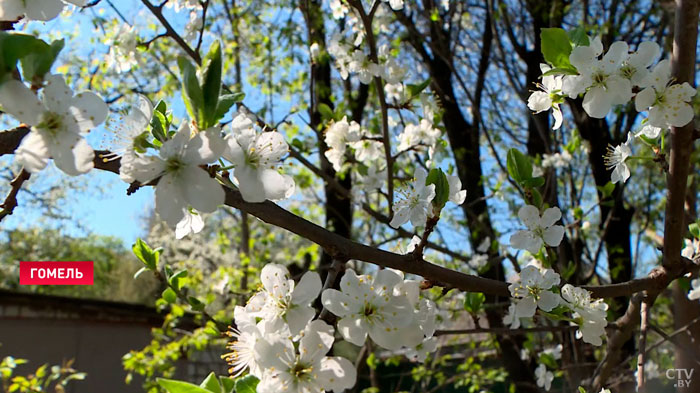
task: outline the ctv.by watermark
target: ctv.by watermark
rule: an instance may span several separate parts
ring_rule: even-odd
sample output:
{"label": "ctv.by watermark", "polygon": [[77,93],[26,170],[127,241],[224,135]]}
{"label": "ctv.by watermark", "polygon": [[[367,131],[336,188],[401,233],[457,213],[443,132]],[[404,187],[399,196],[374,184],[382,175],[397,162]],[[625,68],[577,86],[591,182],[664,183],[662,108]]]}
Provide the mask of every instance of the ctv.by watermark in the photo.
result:
{"label": "ctv.by watermark", "polygon": [[692,380],[694,369],[684,369],[681,368],[677,369],[668,369],[665,374],[667,379],[676,381],[673,386],[677,388],[686,388],[690,387]]}

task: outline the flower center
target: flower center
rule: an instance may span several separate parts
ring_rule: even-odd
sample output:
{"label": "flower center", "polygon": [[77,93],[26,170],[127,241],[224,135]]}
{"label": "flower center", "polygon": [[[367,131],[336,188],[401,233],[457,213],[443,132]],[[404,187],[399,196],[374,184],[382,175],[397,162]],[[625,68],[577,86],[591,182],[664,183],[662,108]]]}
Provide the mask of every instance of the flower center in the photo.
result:
{"label": "flower center", "polygon": [[38,127],[42,128],[48,131],[54,136],[58,130],[62,127],[62,118],[59,114],[52,112],[45,112],[43,116],[42,121]]}
{"label": "flower center", "polygon": [[178,172],[185,167],[185,164],[177,157],[170,157],[166,162],[166,172],[176,173]]}
{"label": "flower center", "polygon": [[607,78],[607,76],[604,72],[600,71],[596,71],[592,76],[593,83],[592,86],[594,87],[598,87],[598,86],[602,87],[606,87],[605,82]]}
{"label": "flower center", "polygon": [[312,366],[299,361],[299,359],[297,359],[293,367],[289,371],[292,376],[296,382],[307,381],[311,380],[313,370]]}
{"label": "flower center", "polygon": [[624,64],[620,69],[620,73],[624,78],[628,79],[632,79],[632,77],[636,74],[637,70],[633,67],[628,64]]}

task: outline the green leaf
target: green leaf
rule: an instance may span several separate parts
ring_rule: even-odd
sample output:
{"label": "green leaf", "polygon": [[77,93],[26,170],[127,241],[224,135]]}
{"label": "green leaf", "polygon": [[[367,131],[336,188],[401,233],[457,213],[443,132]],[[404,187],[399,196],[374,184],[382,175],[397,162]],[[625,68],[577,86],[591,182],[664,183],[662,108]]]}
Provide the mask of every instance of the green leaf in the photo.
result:
{"label": "green leaf", "polygon": [[154,113],[150,123],[151,127],[151,132],[154,138],[160,142],[164,142],[167,138],[167,133],[169,126],[169,124],[166,113],[167,109],[167,104],[161,99],[155,107]]}
{"label": "green leaf", "polygon": [[609,181],[608,183],[607,183],[603,186],[598,186],[597,188],[604,198],[607,198],[611,196],[615,188],[615,184]]}
{"label": "green leaf", "polygon": [[181,72],[182,94],[184,103],[190,118],[194,120],[199,125],[204,123],[204,99],[202,90],[199,84],[195,67],[185,56],[179,56],[177,61]]}
{"label": "green leaf", "polygon": [[574,67],[573,66],[570,66],[566,67],[557,67],[553,68],[546,72],[542,74],[542,76],[557,75],[577,75],[579,74],[578,70]]}
{"label": "green leaf", "polygon": [[545,181],[544,177],[540,176],[536,177],[535,177],[525,180],[522,181],[522,185],[525,187],[530,188],[542,187],[545,183]]}
{"label": "green leaf", "polygon": [[570,41],[574,46],[590,46],[589,38],[585,31],[582,27],[578,27],[569,31],[568,34]]}
{"label": "green leaf", "polygon": [[535,188],[531,188],[533,189],[530,189],[531,197],[531,202],[534,206],[539,207],[541,207],[543,202],[542,196],[540,192]]}
{"label": "green leaf", "polygon": [[48,44],[34,36],[15,32],[9,33],[4,31],[0,33],[0,78],[6,73],[14,71],[16,68],[17,61],[30,54],[36,52],[43,52],[50,49]]}
{"label": "green leaf", "polygon": [[200,385],[200,387],[205,389],[213,393],[222,393],[222,389],[220,384],[214,372],[211,372],[204,380]]}
{"label": "green leaf", "polygon": [[435,196],[432,202],[433,205],[439,209],[442,209],[445,205],[449,198],[449,183],[446,176],[443,171],[439,168],[431,169],[426,179],[426,185],[433,184],[435,185]]}
{"label": "green leaf", "polygon": [[579,393],[587,393],[585,389],[583,387],[579,386],[578,389]]}
{"label": "green leaf", "polygon": [[32,52],[20,59],[22,68],[23,78],[28,81],[37,82],[43,80],[44,75],[49,72],[59,53],[64,48],[64,39],[52,41],[51,45],[38,45],[35,51]]}
{"label": "green leaf", "polygon": [[691,223],[688,227],[688,229],[691,235],[696,238],[700,238],[700,226],[698,222],[694,222],[696,223]]}
{"label": "green leaf", "polygon": [[319,104],[318,105],[318,110],[322,117],[323,121],[328,121],[334,119],[334,113],[332,109],[327,104],[321,103]]}
{"label": "green leaf", "polygon": [[464,309],[470,313],[475,314],[481,311],[485,300],[485,294],[478,292],[471,292],[466,294],[464,301]]}
{"label": "green leaf", "polygon": [[213,124],[215,124],[224,117],[229,110],[234,104],[242,101],[245,97],[245,93],[240,92],[238,93],[220,95],[217,107],[216,116],[214,117]]}
{"label": "green leaf", "polygon": [[221,383],[223,393],[232,393],[234,392],[235,384],[235,380],[231,378],[222,376],[221,378],[220,376],[220,385]]}
{"label": "green leaf", "polygon": [[204,114],[203,124],[198,124],[202,130],[210,127],[216,124],[217,119],[216,117],[219,111],[218,104],[221,87],[222,71],[222,60],[220,43],[217,39],[212,44],[208,52],[203,61],[202,74],[203,78],[202,85],[203,100],[204,106],[203,110]]}
{"label": "green leaf", "polygon": [[187,277],[188,271],[183,269],[175,273],[171,276],[170,277],[168,281],[171,287],[175,289],[176,290],[180,290],[182,286],[180,279],[181,278]]}
{"label": "green leaf", "polygon": [[162,297],[166,302],[170,304],[175,303],[176,299],[177,301],[177,296],[175,292],[172,288],[168,287],[162,293]]}
{"label": "green leaf", "polygon": [[408,90],[410,94],[410,97],[415,97],[419,95],[421,93],[429,86],[431,82],[431,78],[426,79],[426,80],[419,84],[407,84]]}
{"label": "green leaf", "polygon": [[532,164],[528,156],[525,155],[516,149],[512,148],[508,151],[507,160],[507,169],[510,176],[518,183],[531,179],[533,169]]}
{"label": "green leaf", "polygon": [[161,378],[157,378],[158,384],[169,393],[210,393],[210,391],[196,385],[187,382],[169,379]]}
{"label": "green leaf", "polygon": [[259,382],[258,378],[252,375],[247,375],[236,380],[235,385],[235,393],[256,393],[256,388]]}
{"label": "green leaf", "polygon": [[571,67],[569,56],[572,50],[571,42],[570,42],[568,34],[562,28],[543,28],[541,32],[541,51],[546,61],[550,63],[554,67],[566,68]]}
{"label": "green leaf", "polygon": [[195,297],[191,296],[190,295],[187,299],[191,307],[194,311],[200,311],[204,310],[205,306],[205,304]]}
{"label": "green leaf", "polygon": [[545,364],[548,368],[553,369],[558,369],[558,366],[556,361],[552,355],[548,353],[541,353],[539,356],[539,362],[537,363]]}
{"label": "green leaf", "polygon": [[150,270],[155,270],[157,267],[159,256],[162,251],[163,250],[159,248],[153,251],[142,239],[138,238],[137,239],[136,243],[132,246],[132,250],[135,256]]}

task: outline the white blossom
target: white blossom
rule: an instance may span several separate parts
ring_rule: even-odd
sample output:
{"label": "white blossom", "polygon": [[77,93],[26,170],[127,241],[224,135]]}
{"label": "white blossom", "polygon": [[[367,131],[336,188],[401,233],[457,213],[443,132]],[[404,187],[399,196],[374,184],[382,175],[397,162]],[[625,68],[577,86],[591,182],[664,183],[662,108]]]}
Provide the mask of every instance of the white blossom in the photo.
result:
{"label": "white blossom", "polygon": [[557,207],[547,208],[540,217],[539,209],[531,205],[525,205],[519,209],[518,215],[528,229],[519,231],[512,235],[510,239],[511,246],[518,249],[526,250],[533,254],[537,254],[544,243],[552,247],[558,247],[563,238],[564,232],[564,226],[553,224],[561,218],[561,210]]}
{"label": "white blossom", "polygon": [[582,338],[586,342],[597,346],[602,345],[602,341],[601,337],[605,334],[605,328],[607,325],[607,313],[608,305],[601,299],[592,300],[590,292],[582,288],[575,287],[569,284],[565,284],[561,290],[561,296],[565,300],[566,304],[574,313],[574,317],[580,317],[582,321],[577,332],[577,338]]}
{"label": "white blossom", "polygon": [[620,67],[619,72],[622,77],[629,80],[635,86],[643,86],[649,74],[648,68],[658,56],[660,51],[659,45],[652,41],[643,41],[639,46],[636,52],[630,53]]}
{"label": "white blossom", "polygon": [[[563,77],[559,75],[548,75],[542,77],[542,82],[540,86],[540,91],[533,92],[528,99],[528,107],[536,113],[552,109],[555,122],[553,129],[555,130],[561,127],[563,116],[559,104],[564,101],[561,93],[563,81]],[[543,74],[552,69],[547,64],[540,64],[540,68]]]}
{"label": "white blossom", "polygon": [[[64,2],[57,0],[2,0],[0,3],[0,20],[5,21],[13,21],[23,17],[29,20],[49,21],[59,15],[64,6]],[[81,7],[87,5],[87,0],[63,0],[66,2]]]}
{"label": "white blossom", "polygon": [[464,201],[468,192],[462,188],[462,184],[459,176],[455,175],[446,175],[449,187],[449,199],[447,199],[457,205],[461,205]]}
{"label": "white blossom", "polygon": [[153,104],[144,96],[140,94],[136,96],[136,102],[131,105],[129,113],[127,115],[120,118],[113,132],[114,136],[114,141],[110,149],[114,156],[120,156],[120,178],[127,183],[133,183],[136,179],[132,176],[134,161],[143,147],[138,146],[138,139],[145,133],[153,115]]}
{"label": "white blossom", "polygon": [[661,133],[662,129],[659,127],[652,126],[651,124],[647,123],[635,134],[635,137],[639,137],[639,136],[643,135],[648,138],[652,139],[656,139]]}
{"label": "white blossom", "polygon": [[335,315],[339,317],[338,330],[346,341],[362,347],[368,335],[377,345],[390,350],[396,350],[403,346],[410,347],[417,345],[423,338],[422,332],[418,329],[412,328],[414,309],[406,296],[394,296],[394,287],[401,282],[401,276],[392,270],[380,270],[374,275],[367,275],[357,276],[353,269],[348,269],[343,276],[340,283],[340,290],[326,289],[322,294],[322,302],[325,308]]}
{"label": "white blossom", "polygon": [[432,149],[435,146],[441,135],[441,131],[438,129],[433,127],[432,123],[426,119],[422,119],[419,124],[408,124],[403,131],[398,137],[400,143],[397,147],[398,151],[404,151],[417,146],[426,146]]}
{"label": "white blossom", "polygon": [[700,240],[695,238],[691,239],[684,239],[684,247],[681,252],[682,256],[691,260],[695,262],[696,259],[700,257]]}
{"label": "white blossom", "polygon": [[404,5],[404,0],[382,0],[385,2],[389,2],[390,6],[393,10],[399,10],[403,9]]}
{"label": "white blossom", "polygon": [[571,162],[573,158],[571,154],[567,150],[563,150],[561,153],[557,152],[553,154],[543,154],[542,159],[542,168],[563,168],[567,166]]}
{"label": "white blossom", "polygon": [[313,318],[316,310],[310,305],[321,291],[322,284],[318,273],[310,271],[304,274],[297,285],[289,276],[288,270],[282,265],[269,263],[262,268],[261,275],[263,289],[252,297],[246,306],[246,311],[254,316],[277,323],[284,321],[289,327],[290,332],[294,336],[300,333]]}
{"label": "white blossom", "polygon": [[307,326],[299,343],[298,353],[290,339],[279,339],[269,344],[265,343],[256,346],[256,355],[259,359],[264,369],[262,377],[256,388],[257,393],[321,393],[325,391],[333,391],[339,393],[354,386],[357,375],[353,364],[345,358],[325,356],[332,346],[334,341],[333,328],[321,320],[315,320]]}
{"label": "white blossom", "polygon": [[262,202],[266,200],[279,200],[288,198],[294,193],[295,183],[292,177],[279,173],[278,169],[282,159],[289,151],[287,143],[279,132],[273,131],[257,133],[251,120],[245,114],[239,113],[231,123],[232,133],[225,137],[226,148],[222,156],[234,165],[234,175],[243,198],[247,202]]}
{"label": "white blossom", "polygon": [[411,184],[409,189],[403,191],[404,198],[395,202],[392,208],[394,215],[390,223],[392,227],[397,228],[404,224],[410,220],[413,226],[420,226],[425,225],[428,215],[432,212],[431,203],[435,195],[435,184],[426,185],[427,172],[422,168],[417,168],[414,174],[414,180]]}
{"label": "white blossom", "polygon": [[543,388],[547,391],[549,391],[551,387],[551,384],[554,378],[553,373],[547,370],[546,366],[544,364],[540,364],[535,371],[536,378],[536,382],[538,386]]}
{"label": "white blossom", "polygon": [[700,299],[700,279],[696,277],[696,279],[691,280],[691,289],[688,294],[687,296],[689,300],[696,300]]}
{"label": "white blossom", "polygon": [[107,67],[119,73],[127,72],[140,63],[140,53],[138,49],[140,38],[135,26],[131,26],[125,23],[119,26],[119,28],[111,37],[108,41],[109,51],[105,59]]}
{"label": "white blossom", "polygon": [[176,224],[175,233],[178,240],[183,238],[191,233],[195,234],[201,232],[204,226],[204,221],[201,215],[193,209],[186,209],[183,218]]}
{"label": "white blossom", "polygon": [[573,98],[584,92],[583,107],[590,117],[603,118],[608,114],[612,106],[628,102],[632,96],[632,85],[630,81],[619,74],[619,67],[628,57],[628,45],[621,41],[614,42],[602,59],[598,59],[603,50],[602,44],[598,36],[587,46],[579,46],[573,49],[570,58],[570,63],[579,70],[579,75],[564,77],[563,92]]}
{"label": "white blossom", "polygon": [[345,160],[345,153],[348,145],[360,141],[363,135],[363,131],[358,123],[354,121],[348,122],[346,116],[341,120],[333,123],[328,129],[325,134],[324,139],[329,148],[324,154],[336,171],[340,171]]}
{"label": "white blossom", "polygon": [[244,307],[236,306],[234,310],[234,320],[237,328],[231,328],[226,334],[234,339],[226,345],[232,352],[225,354],[223,358],[227,361],[230,366],[229,373],[235,377],[241,374],[248,368],[250,374],[260,378],[262,377],[263,368],[260,364],[260,360],[255,351],[256,345],[262,345],[258,343],[271,341],[280,338],[285,334],[287,329],[280,329],[279,325],[275,326],[269,321],[262,321],[256,322],[255,317],[246,311]]}
{"label": "white blossom", "polygon": [[626,142],[614,147],[608,145],[608,151],[604,157],[605,164],[608,170],[612,169],[611,178],[612,184],[620,182],[624,183],[630,176],[630,170],[625,162],[632,154],[630,146],[633,137],[632,133],[628,133]]}
{"label": "white blossom", "polygon": [[518,318],[530,318],[534,315],[538,307],[544,311],[549,312],[560,304],[561,300],[560,296],[556,293],[551,291],[551,288],[559,284],[560,280],[560,276],[551,269],[541,269],[533,265],[527,265],[520,273],[519,281],[509,284],[509,291],[514,299],[515,307],[515,313]]}
{"label": "white blossom", "polygon": [[647,82],[648,86],[638,93],[635,99],[635,105],[638,112],[649,110],[648,121],[650,125],[661,128],[676,127],[681,127],[687,124],[693,119],[694,113],[693,109],[689,102],[696,93],[696,89],[686,82],[682,84],[672,84],[671,76],[670,61],[667,59],[658,63],[647,78]]}
{"label": "white blossom", "polygon": [[130,172],[123,175],[143,183],[159,178],[156,188],[156,210],[161,217],[169,226],[174,227],[184,218],[190,206],[200,212],[209,213],[216,211],[217,207],[224,203],[225,194],[221,184],[199,166],[216,162],[223,152],[225,146],[219,127],[212,127],[206,130],[198,132],[193,135],[190,126],[187,122],[183,122],[173,138],[164,142],[160,149],[159,156],[137,156],[129,168]]}
{"label": "white blossom", "polygon": [[82,135],[104,121],[108,112],[107,106],[101,98],[92,92],[82,92],[74,95],[61,76],[51,75],[45,78],[46,83],[42,89],[42,100],[40,101],[34,93],[20,81],[10,80],[0,85],[0,104],[3,110],[21,122],[31,126],[31,130],[22,140],[15,152],[15,158],[29,173],[35,173],[45,168],[50,158],[53,158],[55,165],[66,174],[73,176],[86,173],[93,168],[94,152]]}

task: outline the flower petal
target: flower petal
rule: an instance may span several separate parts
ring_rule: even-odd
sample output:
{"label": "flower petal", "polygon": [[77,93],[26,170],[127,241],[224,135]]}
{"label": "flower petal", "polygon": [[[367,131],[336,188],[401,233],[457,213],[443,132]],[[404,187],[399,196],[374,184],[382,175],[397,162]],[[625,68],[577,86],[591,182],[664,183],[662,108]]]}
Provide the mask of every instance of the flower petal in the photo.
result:
{"label": "flower petal", "polygon": [[23,165],[25,169],[31,173],[35,173],[40,171],[45,168],[49,160],[50,156],[44,133],[40,131],[30,131],[23,139],[19,146],[15,151],[15,158],[19,164]]}
{"label": "flower petal", "polygon": [[41,120],[41,116],[46,110],[35,94],[25,85],[19,81],[15,80],[10,80],[0,85],[0,104],[3,110],[11,115],[21,122],[30,125],[37,125]]}
{"label": "flower petal", "polygon": [[217,210],[218,206],[223,204],[225,199],[225,193],[220,183],[215,179],[211,178],[205,170],[195,166],[187,166],[181,170],[180,177],[180,184],[187,202],[194,208],[200,212],[211,213]]}

